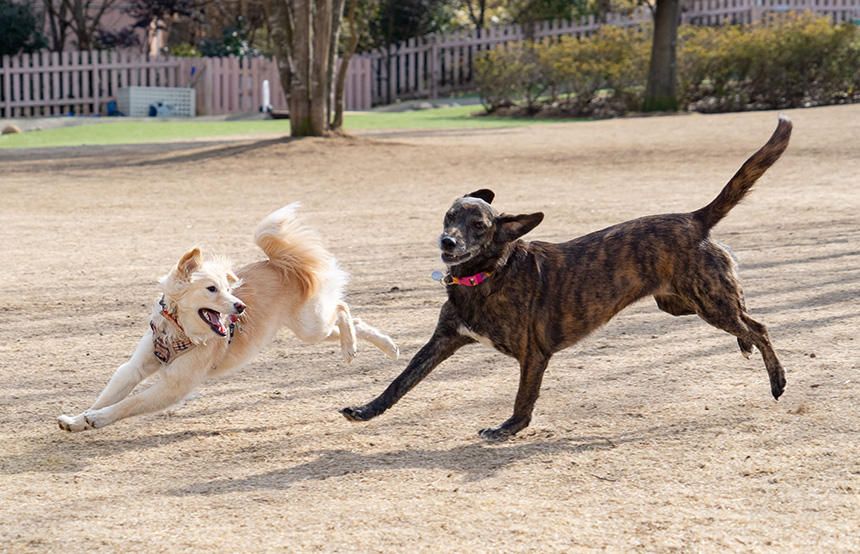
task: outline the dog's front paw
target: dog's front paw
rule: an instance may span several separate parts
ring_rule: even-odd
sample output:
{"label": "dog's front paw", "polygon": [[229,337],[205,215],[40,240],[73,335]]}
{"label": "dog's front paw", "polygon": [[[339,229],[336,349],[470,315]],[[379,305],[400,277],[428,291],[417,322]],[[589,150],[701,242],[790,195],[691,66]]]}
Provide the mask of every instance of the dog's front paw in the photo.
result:
{"label": "dog's front paw", "polygon": [[786,379],[783,372],[780,368],[780,371],[771,377],[771,389],[774,399],[778,400],[783,393],[785,389],[786,385]]}
{"label": "dog's front paw", "polygon": [[79,432],[95,428],[83,413],[73,417],[65,415],[65,414],[58,416],[57,420],[60,429],[69,432]]}
{"label": "dog's front paw", "polygon": [[513,436],[514,433],[504,426],[498,426],[500,427],[482,429],[478,432],[479,436],[487,440],[501,441],[506,440]]}
{"label": "dog's front paw", "polygon": [[347,407],[339,410],[342,415],[349,420],[355,422],[366,421],[373,418],[376,414],[373,414],[365,405],[360,407]]}

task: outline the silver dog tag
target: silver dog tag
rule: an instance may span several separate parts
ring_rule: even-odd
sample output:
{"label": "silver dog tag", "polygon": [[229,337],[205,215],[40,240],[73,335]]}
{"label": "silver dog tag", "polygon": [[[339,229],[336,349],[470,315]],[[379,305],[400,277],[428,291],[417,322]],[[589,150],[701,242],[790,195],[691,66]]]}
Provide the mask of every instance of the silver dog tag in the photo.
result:
{"label": "silver dog tag", "polygon": [[444,275],[441,271],[437,270],[435,270],[430,275],[431,279],[441,282],[444,277]]}

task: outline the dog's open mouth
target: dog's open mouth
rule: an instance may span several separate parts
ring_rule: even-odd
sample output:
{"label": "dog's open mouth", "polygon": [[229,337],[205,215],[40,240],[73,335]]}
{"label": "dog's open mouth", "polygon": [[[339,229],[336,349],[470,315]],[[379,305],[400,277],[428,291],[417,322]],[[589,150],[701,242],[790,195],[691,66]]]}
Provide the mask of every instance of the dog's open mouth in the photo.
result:
{"label": "dog's open mouth", "polygon": [[448,265],[454,265],[465,261],[471,258],[472,256],[471,252],[466,252],[459,255],[449,254],[451,253],[442,252],[441,255],[442,262]]}
{"label": "dog's open mouth", "polygon": [[221,321],[221,314],[218,312],[207,308],[203,308],[198,311],[199,316],[209,325],[216,334],[223,337],[227,335],[227,331]]}

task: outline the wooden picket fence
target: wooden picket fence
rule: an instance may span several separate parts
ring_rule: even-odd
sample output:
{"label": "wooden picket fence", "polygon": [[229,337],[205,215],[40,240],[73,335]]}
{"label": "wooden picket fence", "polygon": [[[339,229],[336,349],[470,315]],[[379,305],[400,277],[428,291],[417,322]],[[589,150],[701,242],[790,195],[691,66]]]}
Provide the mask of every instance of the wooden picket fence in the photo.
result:
{"label": "wooden picket fence", "polygon": [[[373,105],[390,103],[400,99],[439,97],[451,93],[471,90],[475,62],[482,52],[503,44],[519,42],[528,39],[543,41],[562,36],[584,37],[592,34],[603,25],[636,26],[653,21],[650,8],[644,6],[627,14],[609,13],[603,19],[591,16],[575,21],[549,21],[536,23],[530,28],[513,25],[443,34],[435,34],[409,40],[365,55],[371,60],[373,77],[371,95]],[[702,25],[747,24],[761,20],[769,14],[793,11],[809,11],[827,16],[836,24],[846,22],[860,23],[860,0],[683,0],[681,22]]]}
{"label": "wooden picket fence", "polygon": [[[269,80],[272,107],[287,108],[287,100],[282,89],[275,60],[264,58],[213,58],[149,57],[128,52],[90,51],[55,53],[44,52],[0,58],[0,118],[74,114],[104,114],[109,102],[115,101],[118,88],[128,86],[194,87],[198,114],[218,114],[254,111],[262,105],[262,81]],[[380,50],[356,56],[351,61],[346,81],[345,106],[347,110],[364,110],[401,99],[432,98],[471,89],[475,62],[482,53],[499,45],[531,39],[543,41],[562,36],[587,37],[603,25],[636,26],[653,21],[648,6],[623,14],[611,13],[602,18],[589,17],[576,21],[541,21],[528,28],[512,25],[415,38]],[[835,23],[851,22],[860,23],[860,0],[683,0],[681,22],[701,25],[746,24],[760,20],[772,13],[807,10],[827,16]]]}
{"label": "wooden picket fence", "polygon": [[5,55],[0,61],[0,117],[25,117],[37,115],[98,114],[107,102],[115,99],[116,89],[126,86],[163,86],[174,87],[187,86],[187,68],[180,58],[156,58],[144,59],[139,55],[123,52],[95,51],[79,52],[42,52],[11,57]]}
{"label": "wooden picket fence", "polygon": [[[287,99],[282,89],[276,61],[264,57],[238,58],[233,56],[220,58],[154,57],[128,52],[107,51],[47,52],[0,57],[0,118],[15,118],[41,116],[106,114],[108,103],[116,101],[117,91],[124,86],[190,87],[195,89],[198,116],[255,111],[262,106],[262,82],[268,79],[270,88],[270,104],[275,108],[287,108]],[[365,110],[371,108],[369,59],[354,58],[348,70],[345,91],[345,108],[349,110]]]}

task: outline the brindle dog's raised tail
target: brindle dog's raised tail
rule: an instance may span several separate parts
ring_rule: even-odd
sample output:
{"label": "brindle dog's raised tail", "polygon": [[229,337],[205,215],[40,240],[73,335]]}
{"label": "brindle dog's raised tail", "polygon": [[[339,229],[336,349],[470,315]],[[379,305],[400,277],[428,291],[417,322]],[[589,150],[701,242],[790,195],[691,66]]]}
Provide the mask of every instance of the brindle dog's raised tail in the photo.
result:
{"label": "brindle dog's raised tail", "polygon": [[778,126],[768,141],[744,163],[715,199],[708,205],[693,212],[693,216],[701,222],[706,230],[710,229],[726,216],[747,194],[755,183],[765,172],[772,165],[777,161],[788,145],[792,129],[792,122],[786,116],[780,115]]}

